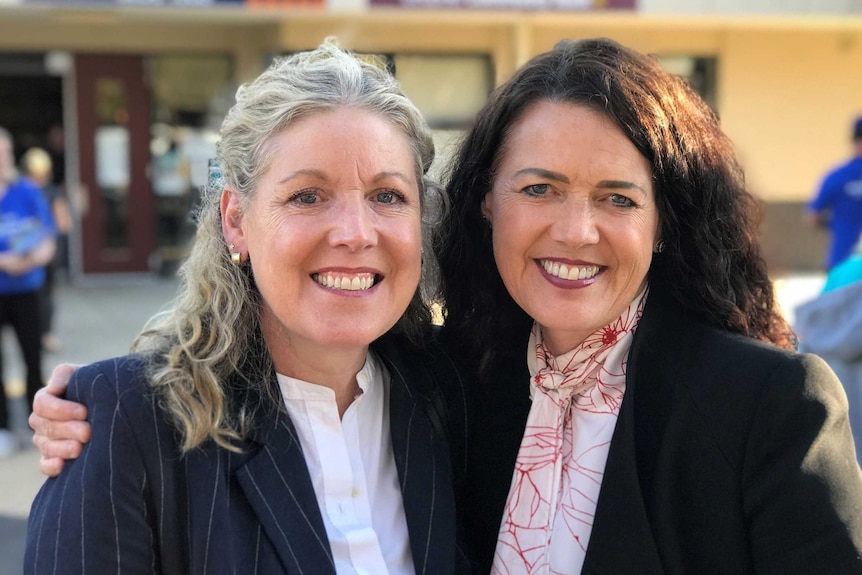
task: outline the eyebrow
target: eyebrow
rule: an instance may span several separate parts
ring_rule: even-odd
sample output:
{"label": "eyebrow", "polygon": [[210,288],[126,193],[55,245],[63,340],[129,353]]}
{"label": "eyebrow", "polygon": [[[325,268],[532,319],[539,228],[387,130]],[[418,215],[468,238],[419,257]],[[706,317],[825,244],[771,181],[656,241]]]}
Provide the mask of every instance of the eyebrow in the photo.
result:
{"label": "eyebrow", "polygon": [[[524,168],[516,172],[513,179],[523,175],[533,175],[567,184],[571,183],[569,178],[561,173],[540,168]],[[645,193],[645,189],[633,182],[622,180],[603,180],[596,183],[594,187],[598,188],[613,189],[625,189],[638,190]]]}
{"label": "eyebrow", "polygon": [[[297,177],[302,176],[311,176],[322,180],[326,180],[327,176],[325,172],[317,169],[300,169],[290,174],[278,181],[278,184],[284,184]],[[373,179],[373,183],[377,183],[388,178],[394,178],[399,179],[408,184],[412,183],[412,181],[409,177],[398,171],[386,171],[376,174]]]}
{"label": "eyebrow", "polygon": [[319,170],[313,169],[300,169],[286,176],[277,182],[278,184],[282,184],[286,183],[295,178],[301,176],[312,176],[321,179],[325,179],[325,173]]}
{"label": "eyebrow", "polygon": [[540,168],[525,168],[517,171],[514,175],[513,179],[523,175],[533,175],[552,180],[564,183],[570,183],[569,178],[560,173]]}
{"label": "eyebrow", "polygon": [[388,171],[384,172],[381,172],[376,175],[373,180],[375,183],[379,182],[388,178],[394,178],[399,179],[408,184],[410,184],[414,181],[406,175],[398,171]]}
{"label": "eyebrow", "polygon": [[632,182],[621,180],[603,180],[599,182],[594,186],[598,188],[615,189],[629,189],[638,190],[645,193],[645,190],[640,186]]}

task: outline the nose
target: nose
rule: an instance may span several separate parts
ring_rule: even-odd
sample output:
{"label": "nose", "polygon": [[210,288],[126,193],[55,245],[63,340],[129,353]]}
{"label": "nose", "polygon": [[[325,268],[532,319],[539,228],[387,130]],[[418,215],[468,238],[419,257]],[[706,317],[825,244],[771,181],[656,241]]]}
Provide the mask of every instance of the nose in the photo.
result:
{"label": "nose", "polygon": [[584,200],[569,198],[560,205],[555,206],[552,215],[552,221],[549,234],[553,240],[573,246],[597,244],[599,240],[599,232],[596,212],[589,200]]}
{"label": "nose", "polygon": [[340,209],[334,211],[334,218],[330,235],[330,243],[334,246],[345,246],[354,251],[376,245],[378,236],[373,209],[364,198],[350,198],[341,200]]}

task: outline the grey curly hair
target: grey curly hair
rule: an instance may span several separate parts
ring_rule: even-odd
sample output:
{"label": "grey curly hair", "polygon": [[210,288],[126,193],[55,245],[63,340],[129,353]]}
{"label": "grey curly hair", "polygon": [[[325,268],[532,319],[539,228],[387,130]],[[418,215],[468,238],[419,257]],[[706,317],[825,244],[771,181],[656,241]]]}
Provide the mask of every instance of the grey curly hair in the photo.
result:
{"label": "grey curly hair", "polygon": [[[278,399],[269,384],[274,370],[260,331],[260,297],[248,264],[233,265],[221,230],[220,197],[225,186],[240,194],[247,203],[272,159],[271,139],[296,120],[344,106],[369,110],[389,120],[406,134],[413,152],[423,211],[423,245],[430,237],[428,213],[441,211],[442,189],[426,175],[435,155],[431,133],[420,112],[402,92],[396,80],[384,68],[341,49],[331,38],[316,49],[277,60],[255,80],[238,88],[235,104],[223,120],[217,154],[217,172],[211,169],[210,180],[202,193],[197,232],[190,255],[179,271],[180,285],[173,309],[158,317],[138,336],[131,349],[153,357],[148,375],[155,397],[183,434],[183,449],[189,451],[209,439],[232,451],[247,432],[251,414],[262,405],[237,402],[228,391],[238,376],[245,386],[259,386],[259,393],[246,395],[260,398],[272,407]],[[427,301],[431,293],[423,294],[418,287],[410,304],[394,329],[419,344],[431,319]],[[433,274],[430,258],[423,258],[423,278]],[[438,200],[434,209],[429,199]]]}

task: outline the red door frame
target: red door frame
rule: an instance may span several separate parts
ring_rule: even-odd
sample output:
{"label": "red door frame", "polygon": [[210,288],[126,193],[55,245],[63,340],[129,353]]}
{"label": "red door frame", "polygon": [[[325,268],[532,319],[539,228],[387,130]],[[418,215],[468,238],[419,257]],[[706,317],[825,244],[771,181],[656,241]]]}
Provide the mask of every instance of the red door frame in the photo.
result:
{"label": "red door frame", "polygon": [[[126,55],[77,54],[75,59],[78,126],[78,144],[81,182],[87,191],[88,207],[81,220],[83,274],[149,271],[149,257],[155,246],[155,215],[154,200],[148,176],[150,128],[150,99],[145,81],[143,57]],[[121,120],[129,131],[130,179],[128,194],[128,218],[126,232],[126,247],[118,248],[105,246],[105,206],[96,178],[95,132],[98,125],[95,107],[96,85],[99,78],[110,78],[123,84],[127,109]]]}

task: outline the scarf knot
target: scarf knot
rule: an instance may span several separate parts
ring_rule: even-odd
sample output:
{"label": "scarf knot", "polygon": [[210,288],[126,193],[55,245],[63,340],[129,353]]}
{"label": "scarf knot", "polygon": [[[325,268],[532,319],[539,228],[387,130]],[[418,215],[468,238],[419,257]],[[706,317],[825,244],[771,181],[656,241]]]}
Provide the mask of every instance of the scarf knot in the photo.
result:
{"label": "scarf knot", "polygon": [[597,372],[616,345],[620,337],[632,332],[637,323],[625,322],[629,325],[619,325],[618,321],[599,330],[575,349],[558,357],[554,356],[548,349],[542,337],[538,325],[534,325],[531,335],[531,344],[535,345],[536,373],[532,379],[534,386],[545,390],[554,391],[557,398],[561,403],[566,403],[573,396],[584,393],[596,385],[598,381]]}

